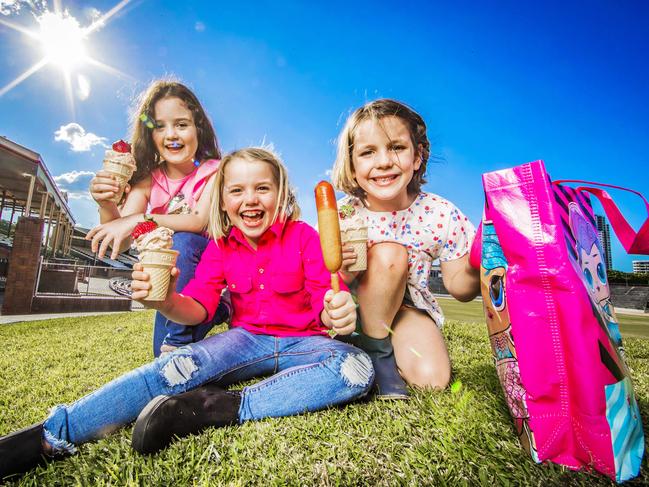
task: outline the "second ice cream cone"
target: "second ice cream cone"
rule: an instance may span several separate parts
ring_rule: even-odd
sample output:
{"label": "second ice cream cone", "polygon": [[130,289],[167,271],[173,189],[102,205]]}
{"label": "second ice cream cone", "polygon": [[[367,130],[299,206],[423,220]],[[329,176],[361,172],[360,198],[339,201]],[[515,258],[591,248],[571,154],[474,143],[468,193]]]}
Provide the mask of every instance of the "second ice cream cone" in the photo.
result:
{"label": "second ice cream cone", "polygon": [[352,265],[348,267],[348,270],[354,272],[359,271],[363,271],[367,269],[367,227],[360,227],[358,228],[352,228],[341,231],[341,239],[343,243],[348,243],[354,248],[356,255],[356,262]]}
{"label": "second ice cream cone", "polygon": [[159,249],[157,250],[147,250],[142,252],[139,257],[144,271],[149,274],[149,280],[152,286],[147,297],[143,301],[163,301],[166,297],[171,277],[171,270],[175,264],[179,251],[168,249]]}

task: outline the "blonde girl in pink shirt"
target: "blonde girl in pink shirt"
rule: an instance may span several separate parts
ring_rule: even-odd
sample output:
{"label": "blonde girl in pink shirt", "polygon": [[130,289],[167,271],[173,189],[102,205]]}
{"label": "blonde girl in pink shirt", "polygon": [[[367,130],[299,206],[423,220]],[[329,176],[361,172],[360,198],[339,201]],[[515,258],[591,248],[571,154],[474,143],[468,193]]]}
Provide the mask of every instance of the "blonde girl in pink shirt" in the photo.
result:
{"label": "blonde girl in pink shirt", "polygon": [[[367,104],[350,115],[339,137],[338,152],[332,175],[335,186],[349,195],[338,203],[342,214],[361,218],[368,227],[368,269],[361,273],[343,272],[344,280],[357,286],[362,332],[358,345],[369,353],[374,365],[379,398],[407,398],[406,384],[426,388],[445,388],[450,380],[450,361],[440,328],[444,320],[443,313],[429,287],[433,261],[440,259],[443,283],[451,295],[461,301],[472,300],[479,292],[478,272],[469,265],[468,255],[475,229],[458,208],[449,201],[435,194],[422,191],[430,149],[425,123],[421,116],[404,104],[394,100],[380,99]],[[350,246],[343,248],[343,271],[357,260],[354,249]]]}
{"label": "blonde girl in pink shirt", "polygon": [[[151,304],[172,320],[191,326],[209,321],[217,308],[222,290],[227,287],[232,293],[233,316],[230,330],[177,349],[116,379],[74,403],[55,407],[46,421],[0,439],[0,479],[10,473],[26,471],[36,465],[42,454],[47,458],[76,451],[76,446],[101,436],[136,419],[131,446],[140,453],[153,453],[167,446],[175,436],[182,437],[212,426],[222,426],[270,417],[290,416],[349,402],[368,394],[374,375],[370,358],[361,350],[328,336],[327,331],[333,329],[338,335],[348,335],[355,329],[356,307],[347,289],[334,294],[330,288],[330,275],[324,264],[318,236],[314,229],[298,219],[300,211],[287,178],[286,169],[276,155],[264,149],[250,147],[225,156],[214,184],[210,218],[211,239],[192,280],[180,293],[171,288],[165,301]],[[138,264],[133,273],[133,299],[144,299],[150,288],[149,277]],[[268,377],[239,391],[226,391],[225,386],[261,376]]]}
{"label": "blonde girl in pink shirt", "polygon": [[[131,242],[130,234],[138,223],[149,220],[174,230],[173,248],[180,252],[177,265],[182,272],[177,284],[179,290],[188,282],[208,242],[205,232],[207,225],[212,188],[221,155],[214,129],[204,109],[193,92],[184,85],[175,81],[159,80],[152,83],[141,95],[132,119],[132,151],[138,167],[130,181],[130,189],[119,207],[111,200],[118,188],[115,178],[101,169],[91,181],[90,192],[99,207],[100,224],[88,233],[87,238],[92,240],[92,250],[102,258],[111,246],[111,258],[115,259],[120,251],[126,250]],[[157,313],[154,321],[153,356],[202,339],[213,326],[226,320],[230,314],[225,302],[212,322],[196,327],[188,327],[174,322]]]}

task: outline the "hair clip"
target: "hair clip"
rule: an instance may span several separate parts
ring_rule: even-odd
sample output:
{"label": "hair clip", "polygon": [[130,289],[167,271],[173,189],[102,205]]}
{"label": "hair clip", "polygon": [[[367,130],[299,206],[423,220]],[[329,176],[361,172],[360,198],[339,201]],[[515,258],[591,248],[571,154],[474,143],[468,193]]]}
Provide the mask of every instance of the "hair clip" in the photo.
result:
{"label": "hair clip", "polygon": [[142,113],[139,117],[140,120],[147,128],[152,129],[154,128],[154,124],[148,116],[144,113]]}

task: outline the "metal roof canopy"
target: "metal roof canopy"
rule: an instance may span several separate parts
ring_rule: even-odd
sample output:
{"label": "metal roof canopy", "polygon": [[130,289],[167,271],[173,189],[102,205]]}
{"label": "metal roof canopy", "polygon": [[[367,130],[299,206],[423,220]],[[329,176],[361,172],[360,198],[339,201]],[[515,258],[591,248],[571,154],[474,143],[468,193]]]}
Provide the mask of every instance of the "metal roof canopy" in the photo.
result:
{"label": "metal roof canopy", "polygon": [[[16,208],[25,208],[25,216],[31,212],[39,213],[45,195],[49,195],[48,202],[48,209],[53,200],[60,211],[65,214],[66,219],[74,226],[75,220],[65,198],[53,179],[40,155],[0,135],[0,191],[5,194],[5,210],[8,200],[14,199],[16,203]],[[34,185],[29,212],[26,208],[31,180],[30,176],[34,177]]]}

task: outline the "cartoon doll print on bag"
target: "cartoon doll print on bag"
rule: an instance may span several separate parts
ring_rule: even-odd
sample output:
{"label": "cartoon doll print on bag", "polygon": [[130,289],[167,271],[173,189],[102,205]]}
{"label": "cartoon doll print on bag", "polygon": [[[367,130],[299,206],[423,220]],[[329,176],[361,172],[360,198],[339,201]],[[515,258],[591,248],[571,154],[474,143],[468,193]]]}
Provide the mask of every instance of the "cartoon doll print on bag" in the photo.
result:
{"label": "cartoon doll print on bag", "polygon": [[607,329],[615,348],[619,349],[623,346],[617,318],[611,304],[610,293],[606,272],[606,264],[604,260],[604,253],[594,226],[589,223],[576,202],[570,202],[569,207],[569,223],[575,242],[576,262],[572,261],[584,281],[590,297],[599,315],[606,324]]}
{"label": "cartoon doll print on bag", "polygon": [[573,266],[582,280],[590,298],[593,313],[609,340],[609,345],[597,340],[601,361],[610,372],[615,382],[604,387],[606,399],[606,415],[610,429],[616,473],[618,478],[627,478],[637,471],[641,460],[644,440],[638,406],[630,379],[630,373],[626,364],[619,326],[611,301],[603,250],[591,215],[585,213],[578,203],[573,201],[568,204],[568,217],[571,234],[566,239]]}
{"label": "cartoon doll print on bag", "polygon": [[507,404],[515,424],[517,434],[522,445],[530,454],[534,460],[538,462],[536,447],[533,433],[529,426],[529,416],[525,396],[526,392],[521,382],[520,373],[512,331],[512,327],[506,300],[506,285],[507,263],[492,223],[484,220],[483,225],[481,269],[481,289],[487,322],[489,336],[497,374],[504,391]]}

